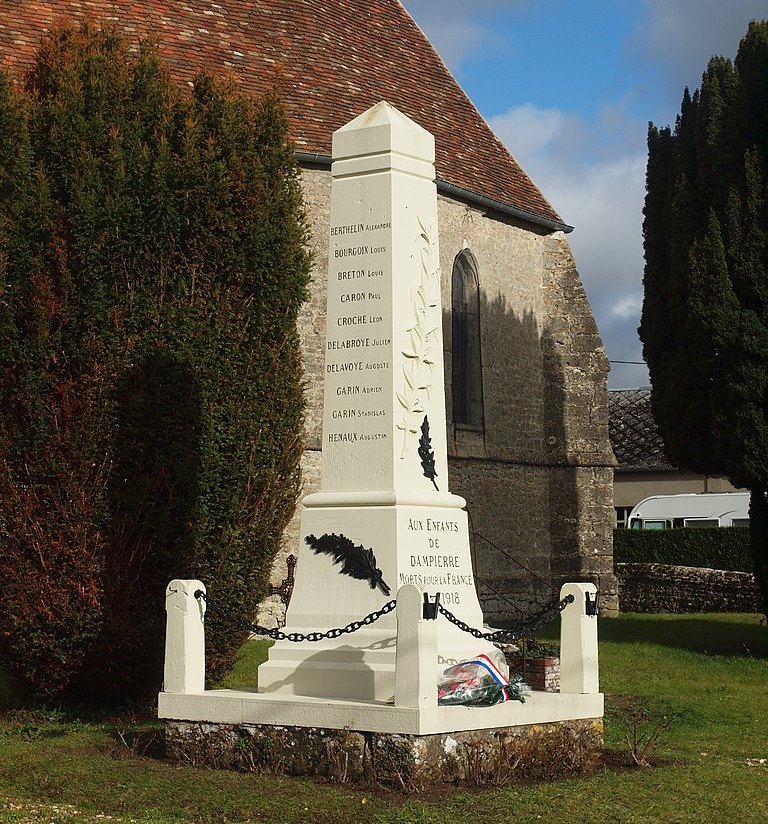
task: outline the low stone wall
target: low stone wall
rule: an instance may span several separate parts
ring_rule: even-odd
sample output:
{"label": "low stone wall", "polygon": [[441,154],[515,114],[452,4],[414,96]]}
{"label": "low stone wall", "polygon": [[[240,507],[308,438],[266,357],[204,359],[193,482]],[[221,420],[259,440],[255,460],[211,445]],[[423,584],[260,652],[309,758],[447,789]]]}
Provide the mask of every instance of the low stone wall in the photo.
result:
{"label": "low stone wall", "polygon": [[619,582],[619,602],[621,612],[658,613],[745,612],[763,612],[763,603],[753,575],[749,573],[657,564],[617,563],[614,568]]}
{"label": "low stone wall", "polygon": [[166,721],[166,753],[170,758],[193,765],[277,774],[320,777],[336,783],[374,783],[414,792],[431,784],[461,782],[476,786],[491,785],[495,786],[522,781],[555,779],[563,776],[592,772],[601,761],[603,728],[602,718],[424,736],[258,725],[236,725]]}

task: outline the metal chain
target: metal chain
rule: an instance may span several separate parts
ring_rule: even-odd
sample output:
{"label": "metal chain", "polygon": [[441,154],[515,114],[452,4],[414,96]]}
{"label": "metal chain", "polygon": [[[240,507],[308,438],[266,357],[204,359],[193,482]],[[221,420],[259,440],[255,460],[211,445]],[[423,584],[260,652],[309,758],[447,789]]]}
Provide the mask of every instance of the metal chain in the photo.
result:
{"label": "metal chain", "polygon": [[[377,610],[356,621],[351,622],[342,628],[333,628],[324,632],[301,633],[297,632],[284,633],[278,628],[265,628],[242,619],[220,605],[201,590],[196,590],[195,598],[204,600],[209,609],[244,630],[276,640],[285,640],[293,642],[315,642],[355,632],[364,626],[371,625],[380,618],[394,610],[397,602],[394,598]],[[573,595],[569,595],[523,625],[511,630],[499,630],[485,633],[469,626],[438,602],[438,610],[449,622],[476,638],[498,643],[509,642],[534,632],[544,626],[564,610],[566,606],[575,600]]]}
{"label": "metal chain", "polygon": [[460,629],[476,638],[498,643],[510,642],[520,637],[529,635],[544,626],[564,610],[567,605],[574,602],[574,596],[570,594],[560,601],[526,623],[514,629],[508,630],[499,630],[485,633],[471,627],[454,615],[440,603],[438,603],[439,612],[451,623]]}
{"label": "metal chain", "polygon": [[297,632],[284,633],[278,628],[269,629],[249,622],[233,614],[220,605],[200,589],[195,592],[195,598],[204,600],[208,608],[217,614],[243,629],[255,634],[267,636],[275,640],[285,640],[293,642],[309,641],[314,642],[330,638],[337,638],[345,634],[355,632],[364,626],[373,624],[380,618],[394,610],[396,606],[396,599],[388,602],[378,610],[370,613],[360,620],[354,621],[341,628],[333,628],[325,632],[311,632],[306,634]]}

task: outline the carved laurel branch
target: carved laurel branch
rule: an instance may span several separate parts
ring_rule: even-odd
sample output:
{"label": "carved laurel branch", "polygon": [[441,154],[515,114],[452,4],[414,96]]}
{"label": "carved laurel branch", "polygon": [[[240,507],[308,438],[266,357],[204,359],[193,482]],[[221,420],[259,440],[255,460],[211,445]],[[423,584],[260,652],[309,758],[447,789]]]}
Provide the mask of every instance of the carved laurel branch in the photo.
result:
{"label": "carved laurel branch", "polygon": [[414,323],[407,331],[410,337],[410,347],[402,351],[404,384],[401,391],[396,391],[396,396],[401,408],[400,420],[396,425],[403,433],[401,460],[405,457],[410,436],[417,433],[425,410],[425,401],[434,382],[435,358],[435,346],[439,340],[437,334],[441,322],[440,291],[440,266],[434,259],[436,255],[436,244],[421,220],[417,217],[420,229],[416,242],[421,245],[419,277],[412,289],[412,303],[414,314]]}

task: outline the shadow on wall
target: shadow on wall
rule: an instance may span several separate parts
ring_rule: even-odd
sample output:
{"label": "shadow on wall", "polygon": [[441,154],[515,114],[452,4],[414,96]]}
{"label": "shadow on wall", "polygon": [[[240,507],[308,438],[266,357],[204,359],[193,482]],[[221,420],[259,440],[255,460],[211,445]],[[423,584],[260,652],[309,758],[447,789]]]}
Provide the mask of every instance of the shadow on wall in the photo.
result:
{"label": "shadow on wall", "polygon": [[465,497],[474,534],[472,551],[480,599],[487,619],[512,621],[519,620],[551,603],[564,580],[595,580],[584,572],[580,533],[584,525],[585,511],[568,431],[573,413],[569,408],[568,385],[559,344],[529,310],[518,316],[501,295],[491,300],[481,292],[481,343],[485,426],[482,434],[453,425],[451,395],[451,313],[444,313],[446,352],[446,398],[449,433],[451,491]]}

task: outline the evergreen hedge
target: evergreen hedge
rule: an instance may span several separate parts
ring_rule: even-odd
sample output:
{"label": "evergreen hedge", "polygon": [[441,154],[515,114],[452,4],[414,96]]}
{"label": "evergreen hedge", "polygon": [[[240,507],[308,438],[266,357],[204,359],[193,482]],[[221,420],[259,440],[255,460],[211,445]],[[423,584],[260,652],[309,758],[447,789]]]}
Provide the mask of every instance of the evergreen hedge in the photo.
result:
{"label": "evergreen hedge", "polygon": [[720,528],[679,528],[664,530],[614,529],[614,563],[655,563],[735,571],[753,572],[749,529],[742,527],[724,527]]}
{"label": "evergreen hedge", "polygon": [[[0,73],[0,561],[0,630],[8,659],[39,695],[66,693],[118,698],[151,694],[162,682],[165,586],[171,578],[199,578],[238,614],[252,615],[265,592],[280,536],[294,509],[298,490],[304,407],[296,318],[307,293],[309,264],[299,182],[285,115],[275,92],[251,103],[229,85],[201,75],[189,92],[174,86],[155,49],[147,44],[134,56],[116,33],[85,27],[55,31],[43,44],[23,90]],[[207,628],[208,665],[215,672],[229,666],[244,634],[211,618]]]}

